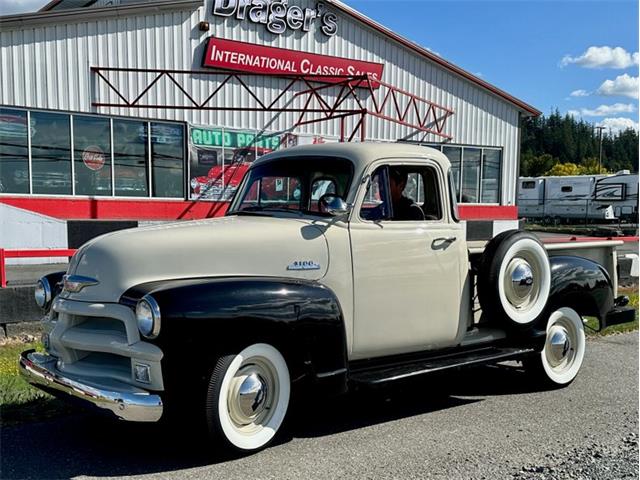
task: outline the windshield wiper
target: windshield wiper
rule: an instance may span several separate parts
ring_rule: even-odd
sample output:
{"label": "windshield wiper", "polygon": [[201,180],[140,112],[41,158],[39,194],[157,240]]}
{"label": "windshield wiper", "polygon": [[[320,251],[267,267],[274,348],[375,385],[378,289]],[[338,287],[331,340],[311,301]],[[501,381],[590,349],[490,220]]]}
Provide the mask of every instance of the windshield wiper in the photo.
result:
{"label": "windshield wiper", "polygon": [[301,210],[289,209],[284,207],[268,206],[251,206],[253,207],[248,207],[241,210],[230,212],[230,214],[244,214],[249,215],[258,214],[258,215],[262,212],[266,213],[271,212],[283,212],[301,214]]}

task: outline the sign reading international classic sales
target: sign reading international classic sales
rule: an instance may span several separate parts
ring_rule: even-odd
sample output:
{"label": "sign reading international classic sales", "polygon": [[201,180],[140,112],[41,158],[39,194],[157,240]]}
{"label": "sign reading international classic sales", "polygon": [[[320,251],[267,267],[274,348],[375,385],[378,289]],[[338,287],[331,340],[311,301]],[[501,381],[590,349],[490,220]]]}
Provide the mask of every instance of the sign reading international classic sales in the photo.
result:
{"label": "sign reading international classic sales", "polygon": [[314,9],[308,8],[302,8],[296,5],[289,6],[287,0],[214,0],[212,13],[217,16],[229,17],[234,16],[238,20],[246,19],[256,24],[264,24],[268,31],[278,35],[283,33],[288,29],[309,32],[311,26],[316,20],[320,22],[320,31],[329,37],[337,33],[337,15],[327,10],[324,3],[318,3]]}
{"label": "sign reading international classic sales", "polygon": [[[369,74],[374,79],[381,79],[384,65],[379,63],[347,59],[347,58],[322,55],[293,50],[265,46],[211,37],[208,41],[202,66],[221,68],[256,73],[263,73],[301,75],[312,77],[323,74],[323,78],[312,78],[316,81],[328,83],[337,83],[345,80],[339,76],[356,76]],[[380,85],[372,81],[372,86],[376,88]]]}

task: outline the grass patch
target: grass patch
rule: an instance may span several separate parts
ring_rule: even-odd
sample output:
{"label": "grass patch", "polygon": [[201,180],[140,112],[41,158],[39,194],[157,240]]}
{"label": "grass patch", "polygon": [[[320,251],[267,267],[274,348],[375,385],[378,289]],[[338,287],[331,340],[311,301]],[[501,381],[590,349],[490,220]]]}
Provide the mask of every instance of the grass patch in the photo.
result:
{"label": "grass patch", "polygon": [[26,343],[22,342],[13,342],[0,346],[0,423],[4,426],[29,421],[42,420],[71,410],[67,405],[42,391],[30,385],[19,376],[18,359],[21,352],[30,349],[43,350],[39,342]]}
{"label": "grass patch", "polygon": [[619,295],[627,295],[629,298],[629,306],[636,308],[636,316],[634,322],[616,325],[607,328],[599,332],[596,332],[590,329],[597,330],[599,324],[597,319],[593,317],[587,317],[587,327],[586,331],[587,335],[606,335],[636,331],[639,327],[639,318],[638,314],[639,296],[637,287],[632,289],[619,289]]}

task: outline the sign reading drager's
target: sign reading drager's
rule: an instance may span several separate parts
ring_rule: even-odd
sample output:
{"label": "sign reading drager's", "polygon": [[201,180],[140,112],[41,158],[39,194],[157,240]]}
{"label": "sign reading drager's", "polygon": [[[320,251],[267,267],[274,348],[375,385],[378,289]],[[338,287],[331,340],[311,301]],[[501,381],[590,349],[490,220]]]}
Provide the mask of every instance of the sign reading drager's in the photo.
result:
{"label": "sign reading drager's", "polygon": [[373,80],[380,79],[383,72],[383,64],[308,53],[295,50],[284,49],[216,38],[209,38],[203,63],[204,67],[215,67],[257,73],[264,73],[302,75],[312,77],[316,75],[322,75],[326,77],[312,79],[328,83],[337,83],[345,80],[339,76],[356,76],[369,74],[372,78],[372,86],[376,89],[379,85]]}
{"label": "sign reading drager's", "polygon": [[289,6],[287,0],[214,0],[213,14],[219,16],[230,17],[235,15],[236,19],[241,20],[247,19],[255,24],[264,24],[268,31],[275,34],[283,34],[287,28],[308,32],[315,21],[320,21],[320,29],[326,36],[334,36],[337,31],[337,17],[334,13],[327,11],[324,3],[318,3],[315,9],[303,8],[295,5]]}

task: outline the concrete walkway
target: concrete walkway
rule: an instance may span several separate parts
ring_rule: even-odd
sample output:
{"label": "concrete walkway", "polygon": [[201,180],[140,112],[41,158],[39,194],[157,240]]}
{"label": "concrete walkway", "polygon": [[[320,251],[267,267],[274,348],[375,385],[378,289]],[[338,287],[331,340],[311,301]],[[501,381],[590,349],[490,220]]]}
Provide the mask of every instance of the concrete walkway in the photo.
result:
{"label": "concrete walkway", "polygon": [[6,265],[7,283],[8,286],[20,286],[35,285],[38,279],[47,274],[67,270],[68,263],[63,263],[59,264],[50,264],[28,265]]}

